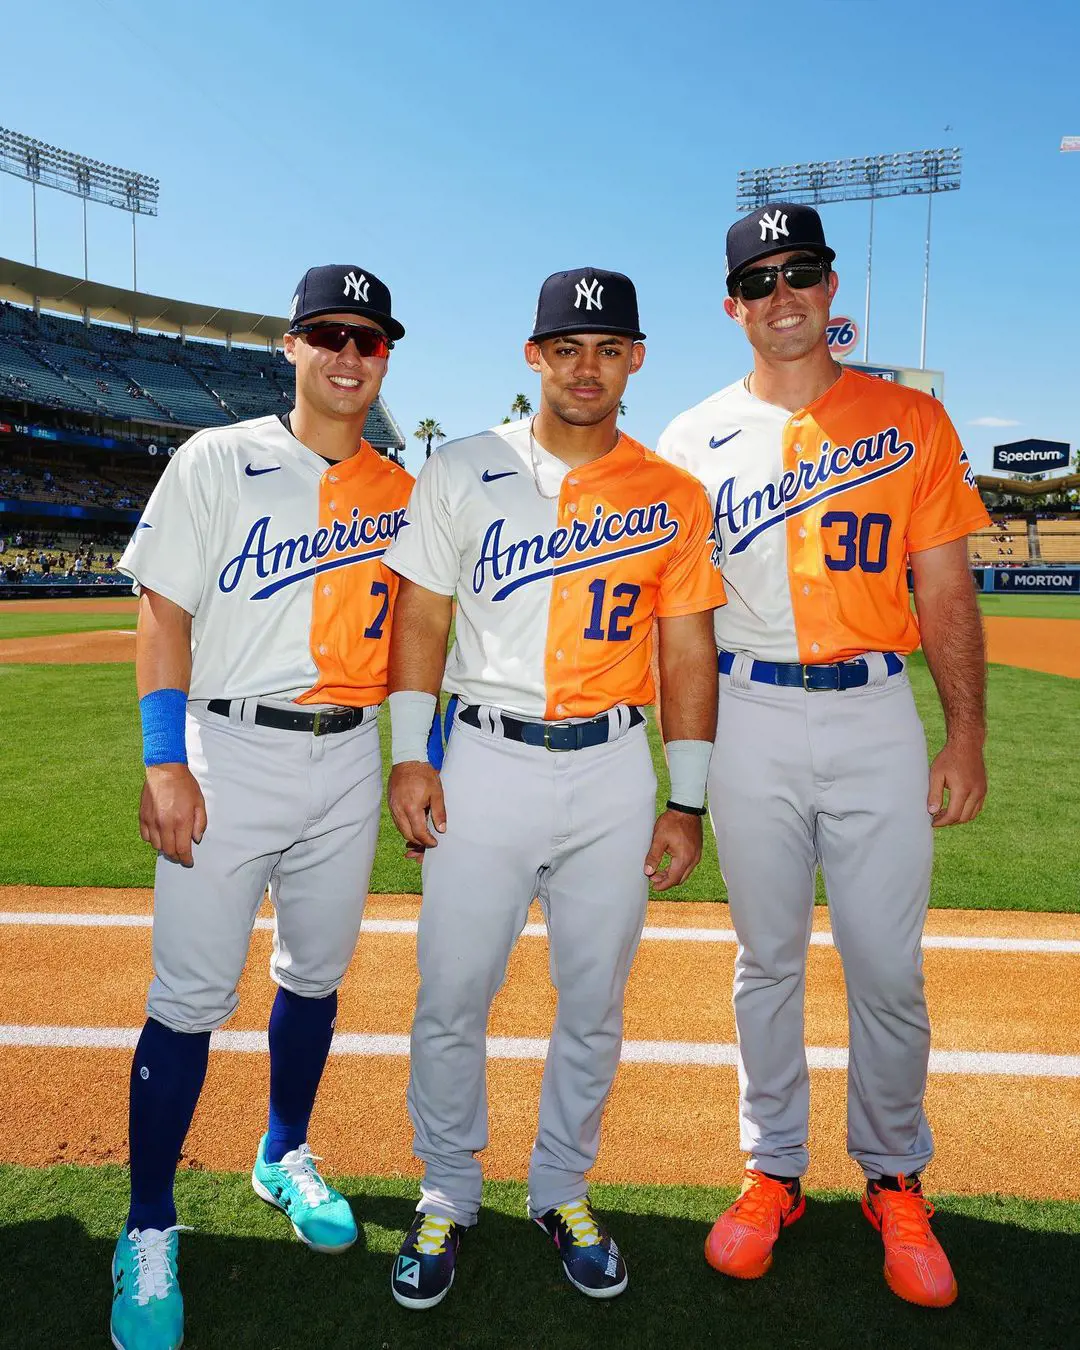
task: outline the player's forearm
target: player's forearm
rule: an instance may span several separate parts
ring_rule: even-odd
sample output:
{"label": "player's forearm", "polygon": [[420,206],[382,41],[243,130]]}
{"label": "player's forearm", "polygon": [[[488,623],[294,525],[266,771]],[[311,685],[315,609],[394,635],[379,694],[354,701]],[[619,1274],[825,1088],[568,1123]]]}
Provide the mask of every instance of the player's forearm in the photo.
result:
{"label": "player's forearm", "polygon": [[452,613],[452,597],[435,594],[402,578],[394,611],[388,665],[388,688],[390,693],[406,690],[423,692],[437,696],[441,688]]}
{"label": "player's forearm", "polygon": [[715,645],[710,613],[659,621],[659,686],[663,699],[663,737],[665,742],[688,740],[713,742],[716,730],[718,685]]}
{"label": "player's forearm", "polygon": [[136,681],[139,698],[160,689],[189,690],[191,674],[191,634],[192,616],[182,608],[158,593],[143,589],[140,600],[136,641]]}
{"label": "player's forearm", "polygon": [[942,704],[948,741],[983,744],[986,732],[986,663],[983,627],[973,584],[967,575],[921,595],[916,585],[915,597],[924,653]]}

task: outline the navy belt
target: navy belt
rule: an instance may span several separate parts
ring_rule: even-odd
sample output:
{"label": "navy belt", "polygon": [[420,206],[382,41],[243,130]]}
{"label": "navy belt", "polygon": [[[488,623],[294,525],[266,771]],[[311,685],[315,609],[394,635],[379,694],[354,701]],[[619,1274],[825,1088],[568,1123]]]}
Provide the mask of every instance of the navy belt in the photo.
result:
{"label": "navy belt", "polygon": [[[502,736],[507,739],[556,752],[579,750],[607,743],[611,738],[611,721],[607,713],[587,721],[573,723],[565,722],[552,723],[523,721],[502,712],[499,718]],[[479,730],[491,730],[481,722],[479,707],[475,705],[462,705],[457,715],[459,720]],[[641,724],[645,720],[640,708],[630,706],[628,729]]]}
{"label": "navy belt", "polygon": [[[372,707],[319,709],[312,712],[298,709],[294,711],[259,703],[256,708],[254,720],[255,724],[280,729],[303,731],[318,736],[348,731],[362,724],[372,713]],[[232,702],[241,702],[245,700],[214,699],[207,703],[208,712],[229,717]]]}
{"label": "navy belt", "polygon": [[[749,678],[753,681],[775,686],[803,688],[809,691],[841,691],[865,686],[869,681],[869,669],[865,658],[858,657],[851,660],[834,664],[806,665],[795,663],[776,663],[754,660],[751,665]],[[904,668],[903,660],[894,653],[888,651],[884,656],[888,676],[900,674]],[[730,674],[736,655],[727,651],[719,651],[718,667],[721,674]]]}

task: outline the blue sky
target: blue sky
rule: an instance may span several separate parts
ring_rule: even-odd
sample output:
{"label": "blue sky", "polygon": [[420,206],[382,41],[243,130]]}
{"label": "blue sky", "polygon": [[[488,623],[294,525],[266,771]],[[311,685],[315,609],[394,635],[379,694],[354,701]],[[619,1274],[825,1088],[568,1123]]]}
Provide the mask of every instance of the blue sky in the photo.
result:
{"label": "blue sky", "polygon": [[[1076,71],[1080,16],[1075,0],[1040,0],[1028,5],[820,0],[810,7],[777,0],[767,8],[712,0],[558,6],[499,0],[404,0],[317,6],[262,0],[143,4],[135,0],[42,0],[7,14],[0,125],[161,179],[161,216],[139,222],[139,289],[238,309],[284,314],[298,277],[313,262],[357,262],[389,283],[408,335],[395,352],[383,392],[408,438],[414,468],[423,450],[410,434],[420,418],[434,415],[451,438],[499,422],[519,390],[536,400],[537,384],[520,357],[540,283],[549,272],[586,264],[625,271],[637,282],[649,357],[628,388],[626,430],[651,444],[672,416],[750,368],[745,341],[721,311],[724,232],[735,217],[735,179],[739,168],[956,145],[965,151],[962,190],[935,198],[927,366],[945,370],[946,403],[981,470],[994,443],[1030,436],[1080,442],[1077,246],[1080,211],[1080,154],[1059,154],[1061,135],[1080,134]],[[926,198],[879,202],[875,226],[871,360],[918,365]],[[863,321],[868,206],[852,202],[822,209],[842,283],[836,308]],[[38,192],[40,265],[82,274],[81,206],[74,197]],[[130,286],[130,218],[104,207],[90,207],[90,275]],[[31,259],[29,185],[0,174],[0,255]]]}

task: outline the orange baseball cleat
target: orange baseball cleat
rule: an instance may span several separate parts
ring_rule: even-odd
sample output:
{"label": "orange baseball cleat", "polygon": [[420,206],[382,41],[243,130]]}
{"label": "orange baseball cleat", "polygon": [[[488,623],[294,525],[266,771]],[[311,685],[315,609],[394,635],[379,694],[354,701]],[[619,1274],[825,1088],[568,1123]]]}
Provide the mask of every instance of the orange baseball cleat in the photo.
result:
{"label": "orange baseball cleat", "polygon": [[885,1249],[884,1275],[889,1288],[903,1300],[926,1307],[947,1307],[957,1299],[958,1287],[946,1254],[931,1229],[929,1219],[934,1215],[934,1207],[923,1195],[918,1177],[897,1176],[897,1189],[870,1181],[862,1200],[862,1209],[869,1222],[880,1231]]}
{"label": "orange baseball cleat", "polygon": [[740,1197],[716,1221],[704,1245],[707,1262],[721,1273],[740,1279],[754,1279],[763,1276],[772,1264],[772,1251],[782,1228],[795,1222],[805,1211],[805,1201],[799,1180],[780,1181],[753,1169],[746,1169]]}

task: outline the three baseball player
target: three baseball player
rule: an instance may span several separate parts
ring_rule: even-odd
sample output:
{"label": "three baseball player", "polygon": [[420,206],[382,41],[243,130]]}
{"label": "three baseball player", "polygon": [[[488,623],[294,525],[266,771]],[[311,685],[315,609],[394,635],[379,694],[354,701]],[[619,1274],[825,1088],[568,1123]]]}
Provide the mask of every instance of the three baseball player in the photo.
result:
{"label": "three baseball player", "polygon": [[340,1253],[356,1241],[357,1228],[348,1203],[320,1177],[307,1142],[308,1123],[333,1034],[339,986],[355,946],[377,840],[382,786],[377,711],[385,694],[390,620],[399,583],[382,558],[402,522],[412,479],[362,440],[365,418],[379,392],[392,346],[403,334],[385,284],[358,267],[326,266],[307,271],[293,300],[284,350],[297,371],[294,411],[195,434],[170,461],[119,564],[141,595],[135,654],[147,769],[140,810],[141,835],[159,851],[154,888],[153,979],[130,1079],[131,1206],[113,1260],[112,1342],[122,1350],[174,1350],[183,1339],[183,1305],[177,1273],[178,1232],[173,1186],[177,1163],[205,1076],[211,1032],[231,1017],[257,911],[268,885],[276,914],[270,974],[278,986],[269,1025],[270,1114],[251,1175],[256,1194],[285,1213],[299,1238],[318,1252]]}
{"label": "three baseball player", "polygon": [[[824,874],[834,938],[843,963],[849,1010],[848,1150],[865,1175],[864,1213],[884,1239],[886,1281],[903,1299],[929,1306],[948,1306],[958,1292],[949,1261],[932,1231],[919,1177],[933,1151],[923,1107],[930,1041],[920,949],[932,871],[932,829],[973,819],[985,798],[985,662],[981,622],[967,559],[967,534],[989,523],[968,460],[942,405],[928,395],[843,369],[829,355],[825,329],[837,281],[819,217],[811,208],[776,201],[752,212],[727,232],[727,312],[744,330],[754,353],[751,373],[675,419],[660,439],[658,452],[696,475],[709,490],[729,602],[715,617],[720,676],[718,728],[709,779],[710,806],[738,944],[734,992],[739,1051],[741,1145],[749,1157],[740,1198],[714,1225],[705,1250],[711,1265],[731,1276],[755,1279],[769,1269],[778,1233],[805,1211],[800,1179],[807,1167],[809,1080],[803,1037],[805,977],[817,865]],[[905,670],[905,659],[921,643],[943,705],[948,739],[928,771],[926,745]],[[911,569],[917,619],[909,604],[907,568]]]}
{"label": "three baseball player", "polygon": [[[482,1171],[476,1155],[488,1143],[485,1062],[488,1013],[535,896],[546,918],[558,1004],[543,1076],[538,1128],[529,1169],[528,1213],[555,1243],[568,1280],[590,1298],[611,1298],[628,1286],[626,1260],[588,1201],[586,1174],[597,1156],[601,1117],[620,1058],[625,985],[643,926],[650,878],[660,891],[688,876],[700,857],[702,808],[717,705],[711,610],[725,598],[710,549],[711,513],[702,485],[618,431],[616,423],[624,386],[645,359],[634,286],[619,273],[582,269],[554,274],[544,283],[525,357],[542,382],[538,415],[445,445],[421,469],[402,530],[385,561],[401,578],[389,674],[394,765],[389,782],[390,811],[409,845],[425,850],[417,952],[421,980],[412,1032],[408,1105],[424,1175],[418,1211],[392,1268],[392,1296],[405,1307],[424,1310],[442,1301],[453,1282],[462,1233],[478,1221]],[[651,656],[656,621],[673,795],[657,820],[655,779],[641,709],[653,701]],[[449,742],[441,775],[428,764],[424,747],[440,688],[452,694]],[[456,598],[455,644],[447,661],[445,648]]]}
{"label": "three baseball player", "polygon": [[[268,882],[275,907],[270,1112],[252,1183],[317,1251],[343,1251],[357,1236],[349,1206],[317,1173],[305,1136],[370,875],[380,810],[376,706],[390,688],[394,765],[387,790],[395,823],[424,868],[408,1105],[424,1176],[417,1213],[392,1268],[393,1298],[410,1309],[434,1307],[450,1290],[463,1234],[480,1216],[487,1015],[534,896],[545,913],[558,998],[529,1173],[529,1214],[556,1244],[566,1277],[585,1295],[609,1299],[628,1285],[625,1258],[590,1204],[586,1183],[621,1048],[623,996],[649,893],[684,881],[699,860],[706,783],[739,946],[735,982],[742,1144],[749,1156],[742,1195],[709,1234],[709,1263],[741,1279],[766,1273],[780,1229],[802,1215],[809,1098],[802,1015],[815,868],[822,865],[850,1000],[849,1150],[868,1178],[863,1208],[884,1239],[886,1280],[904,1299],[940,1307],[957,1296],[918,1178],[933,1150],[922,1106],[929,1042],[919,949],[929,890],[932,828],[973,818],[985,793],[982,635],[966,559],[966,535],[987,519],[950,420],[935,400],[836,367],[823,335],[837,279],[818,216],[809,208],[773,202],[728,231],[728,310],[755,351],[752,374],[674,420],[654,455],[616,429],[621,394],[645,357],[630,279],[594,268],[555,274],[544,283],[525,359],[542,380],[538,416],[444,445],[415,482],[360,441],[399,327],[384,285],[358,268],[312,268],[296,293],[286,347],[298,373],[294,414],[197,434],[171,462],[121,563],[142,593],[136,662],[148,773],[140,815],[143,837],[160,850],[155,886],[154,979],[131,1079],[132,1206],[114,1258],[113,1344],[133,1350],[178,1346],[183,1333],[172,1178],[206,1068],[210,1032],[230,1017],[256,911]],[[930,769],[903,663],[921,640],[945,710],[948,741]],[[672,796],[659,818],[641,708],[654,700],[650,664],[655,620]],[[451,694],[443,770],[428,763],[427,743],[440,689]],[[456,600],[455,646],[444,655]],[[918,619],[907,604],[910,565]]]}

